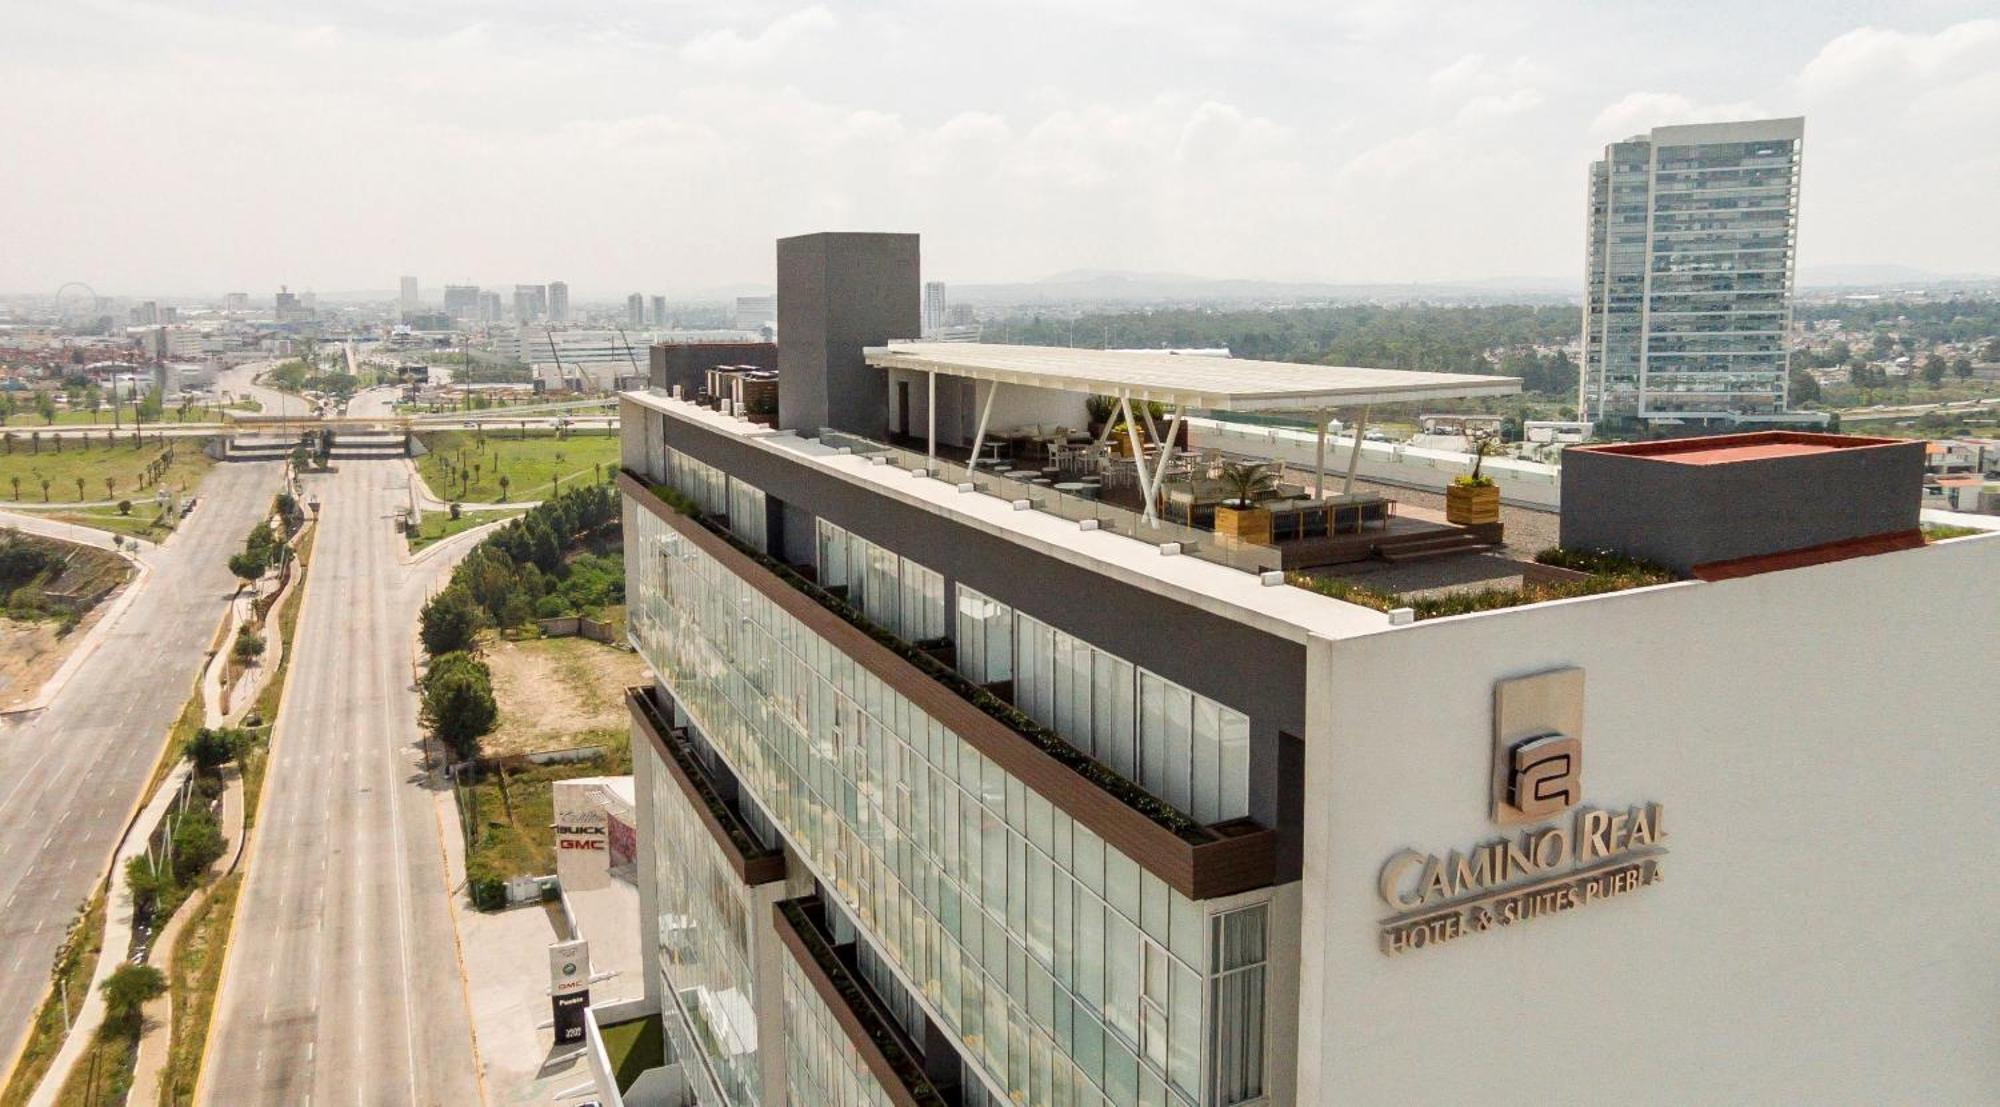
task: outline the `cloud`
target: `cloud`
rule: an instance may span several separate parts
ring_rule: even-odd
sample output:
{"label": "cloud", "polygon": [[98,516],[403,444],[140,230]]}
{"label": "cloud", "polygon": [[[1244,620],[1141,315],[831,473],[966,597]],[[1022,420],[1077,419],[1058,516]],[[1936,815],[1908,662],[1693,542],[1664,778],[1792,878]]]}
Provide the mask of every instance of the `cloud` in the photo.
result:
{"label": "cloud", "polygon": [[747,37],[734,28],[724,28],[702,34],[688,41],[680,51],[681,57],[690,63],[720,67],[749,66],[767,64],[800,40],[832,30],[838,25],[838,20],[825,6],[816,4],[790,13],[775,20],[753,36]]}
{"label": "cloud", "polygon": [[1489,94],[1473,97],[1461,107],[1455,117],[1455,122],[1464,125],[1489,123],[1532,110],[1544,103],[1544,97],[1537,89],[1521,88],[1506,94]]}
{"label": "cloud", "polygon": [[1656,126],[1729,121],[1769,117],[1772,113],[1755,102],[1701,103],[1678,93],[1634,92],[1605,107],[1593,119],[1590,129],[1594,135],[1610,140],[1644,132]]}
{"label": "cloud", "polygon": [[1854,29],[1828,42],[1799,73],[1796,83],[1807,96],[1823,96],[1864,86],[1878,90],[1909,79],[1929,83],[1990,73],[1994,64],[1994,52],[2000,49],[2000,20],[1986,19],[1958,23],[1930,35],[1869,27]]}

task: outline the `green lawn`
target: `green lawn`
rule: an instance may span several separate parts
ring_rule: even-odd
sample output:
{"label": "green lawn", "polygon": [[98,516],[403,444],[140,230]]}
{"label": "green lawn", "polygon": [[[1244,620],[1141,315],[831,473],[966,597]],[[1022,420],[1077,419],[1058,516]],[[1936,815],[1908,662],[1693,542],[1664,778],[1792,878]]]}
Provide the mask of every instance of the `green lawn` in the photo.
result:
{"label": "green lawn", "polygon": [[[621,446],[616,431],[577,433],[562,438],[550,433],[521,435],[494,430],[438,432],[419,436],[431,452],[419,460],[419,468],[432,492],[440,498],[469,503],[548,499],[558,481],[565,486],[579,480],[602,479],[617,468]],[[508,479],[503,496],[500,477]]]}
{"label": "green lawn", "polygon": [[[92,426],[107,430],[114,429],[113,414],[108,404],[95,413],[85,410],[57,410],[54,427],[65,428]],[[203,405],[188,408],[184,419],[176,407],[168,407],[159,419],[147,419],[143,425],[149,428],[159,422],[167,424],[213,422],[219,420],[215,407]],[[51,429],[48,421],[31,409],[19,411],[17,399],[17,410],[0,421],[7,429],[19,432]],[[130,404],[121,404],[117,428],[122,431],[129,431],[135,423],[135,407]]]}
{"label": "green lawn", "polygon": [[[202,454],[199,440],[173,439],[163,446],[149,439],[135,449],[126,439],[114,445],[68,443],[58,452],[49,441],[33,447],[16,431],[12,445],[0,444],[0,508],[10,504],[81,503],[130,498],[136,515],[158,486],[185,493],[193,489],[215,462]],[[170,447],[175,457],[157,482],[146,483],[146,468]],[[48,480],[46,494],[41,481]],[[106,477],[113,482],[107,490]]]}
{"label": "green lawn", "polygon": [[483,511],[466,511],[456,521],[446,512],[426,512],[416,530],[405,534],[410,551],[414,552],[465,530],[493,522],[514,518],[524,513],[525,509],[502,509]]}
{"label": "green lawn", "polygon": [[155,542],[163,541],[177,526],[179,519],[176,513],[162,511],[148,498],[143,502],[135,501],[130,515],[121,514],[116,507],[91,507],[48,513],[43,516],[58,521],[144,539]]}

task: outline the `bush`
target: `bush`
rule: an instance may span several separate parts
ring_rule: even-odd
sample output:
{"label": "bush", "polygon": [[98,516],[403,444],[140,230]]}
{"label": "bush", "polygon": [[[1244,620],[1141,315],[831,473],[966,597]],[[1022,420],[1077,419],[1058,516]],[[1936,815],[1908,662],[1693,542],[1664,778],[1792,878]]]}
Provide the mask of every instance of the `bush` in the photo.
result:
{"label": "bush", "polygon": [[164,993],[167,989],[166,977],[157,967],[134,964],[128,962],[121,965],[105,978],[101,988],[110,1017],[115,1020],[135,1019],[146,1002]]}
{"label": "bush", "polygon": [[266,649],[266,643],[264,639],[246,626],[240,628],[232,649],[235,658],[246,663],[262,656]]}
{"label": "bush", "polygon": [[467,890],[470,901],[476,909],[484,911],[496,911],[506,907],[506,881],[493,871],[488,860],[482,856],[475,856],[467,861]]}
{"label": "bush", "polygon": [[210,864],[222,856],[226,848],[226,843],[214,818],[206,808],[191,805],[174,825],[172,870],[176,881],[182,885],[191,885]]}
{"label": "bush", "polygon": [[117,504],[117,510],[121,516],[130,516],[133,506],[131,499],[121,499]]}

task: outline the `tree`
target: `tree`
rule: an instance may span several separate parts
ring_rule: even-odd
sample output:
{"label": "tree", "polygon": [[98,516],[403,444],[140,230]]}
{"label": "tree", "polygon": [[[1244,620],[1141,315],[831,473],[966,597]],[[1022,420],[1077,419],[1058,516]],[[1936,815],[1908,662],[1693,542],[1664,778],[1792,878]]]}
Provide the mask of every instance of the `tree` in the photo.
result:
{"label": "tree", "polygon": [[509,476],[503,473],[498,476],[498,482],[501,493],[501,502],[507,501],[508,491],[511,481]]}
{"label": "tree", "polygon": [[1925,382],[1933,388],[1941,386],[1948,369],[1946,361],[1940,356],[1934,353],[1926,357],[1922,365],[1921,374]]}
{"label": "tree", "polygon": [[427,653],[433,657],[456,653],[466,653],[474,648],[476,635],[485,620],[485,613],[464,586],[453,584],[440,592],[425,604],[420,614],[420,638]]}
{"label": "tree", "polygon": [[75,479],[75,484],[77,492],[77,500],[82,501],[85,494],[85,479],[78,475]]}
{"label": "tree", "polygon": [[204,728],[199,729],[187,742],[185,752],[198,771],[212,773],[223,765],[239,756],[248,738],[241,730],[226,728]]}
{"label": "tree", "polygon": [[245,551],[231,556],[228,561],[228,567],[231,573],[247,583],[255,583],[264,573],[268,564],[262,559]]}
{"label": "tree", "polygon": [[478,739],[491,731],[497,721],[498,709],[493,695],[488,667],[467,653],[455,652],[435,657],[423,681],[421,710],[423,720],[459,759],[471,759],[478,755]]}
{"label": "tree", "polygon": [[1789,401],[1794,404],[1805,404],[1819,401],[1822,396],[1821,388],[1816,377],[1810,372],[1794,369],[1789,376]]}
{"label": "tree", "polygon": [[137,1018],[143,1005],[167,990],[166,976],[159,969],[150,965],[140,965],[127,962],[122,964],[105,979],[101,987],[109,1015],[114,1020],[132,1020]]}
{"label": "tree", "polygon": [[10,477],[13,490],[14,498],[17,502],[21,497],[21,478],[18,474]]}
{"label": "tree", "polygon": [[35,403],[36,411],[45,421],[46,425],[53,425],[56,417],[56,409],[53,394],[48,391],[44,390],[36,392]]}
{"label": "tree", "polygon": [[1969,357],[1961,355],[1954,358],[1951,363],[1951,370],[1954,376],[1961,380],[1970,379],[1973,374],[1973,363]]}

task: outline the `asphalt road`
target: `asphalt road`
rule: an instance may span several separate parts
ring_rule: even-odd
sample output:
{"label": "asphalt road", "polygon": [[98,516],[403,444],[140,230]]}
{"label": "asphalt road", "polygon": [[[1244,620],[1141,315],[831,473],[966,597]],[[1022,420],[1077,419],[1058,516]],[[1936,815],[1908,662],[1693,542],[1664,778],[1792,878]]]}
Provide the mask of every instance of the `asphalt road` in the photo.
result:
{"label": "asphalt road", "polygon": [[269,369],[276,363],[271,361],[258,361],[244,364],[219,372],[214,387],[218,394],[226,392],[235,398],[252,398],[261,405],[260,415],[302,417],[313,413],[312,406],[301,397],[262,385],[255,382],[256,375]]}
{"label": "asphalt road", "polygon": [[237,583],[225,563],[267,511],[280,487],[281,471],[276,463],[240,463],[217,466],[198,488],[199,505],[169,541],[145,555],[151,576],[46,710],[23,721],[0,722],[0,1041],[11,1055],[24,1035],[66,926],[102,875],[162,752],[166,733],[191,695],[208,646]]}
{"label": "asphalt road", "polygon": [[421,771],[416,696],[411,686],[414,615],[442,563],[415,572],[400,563],[401,540],[388,517],[403,500],[406,469],[397,462],[348,461],[332,476],[308,477],[306,494],[323,502],[286,698],[279,714],[262,812],[251,840],[247,878],[207,1056],[204,1101],[218,1105],[405,1104],[469,1105],[479,1103],[469,1012],[458,964],[434,802]]}

